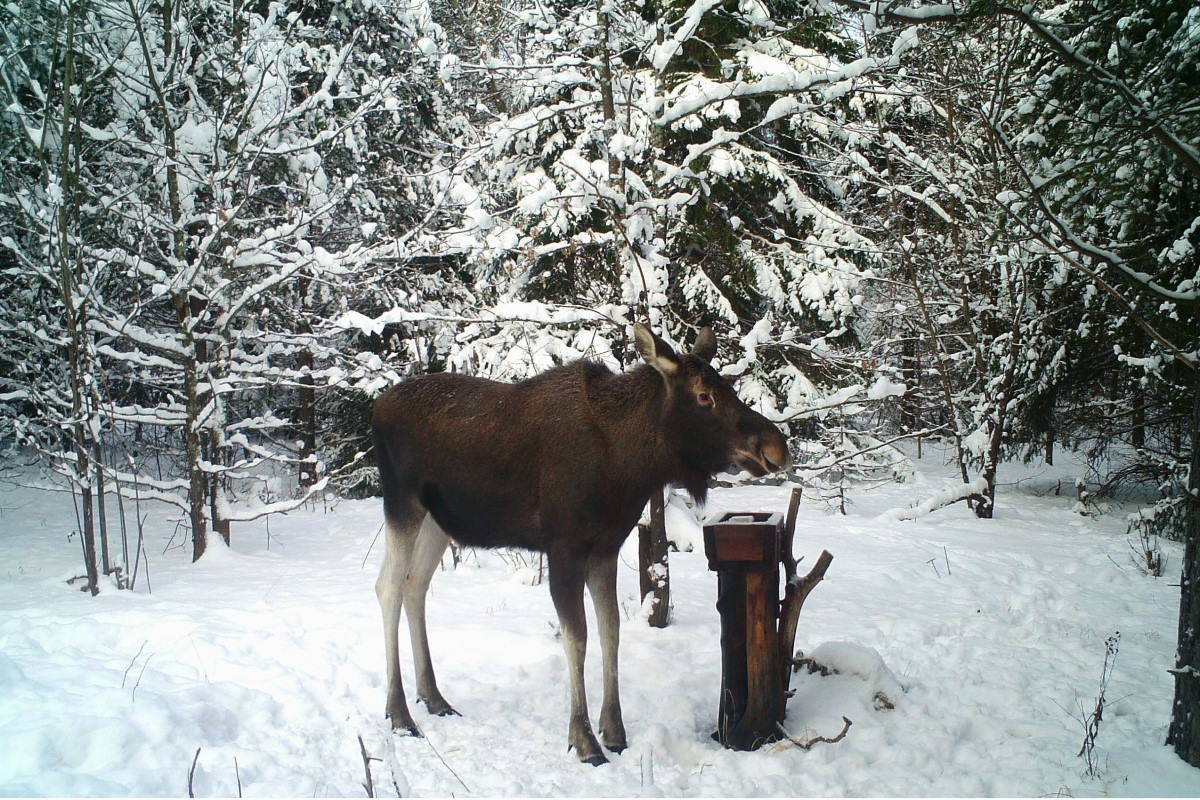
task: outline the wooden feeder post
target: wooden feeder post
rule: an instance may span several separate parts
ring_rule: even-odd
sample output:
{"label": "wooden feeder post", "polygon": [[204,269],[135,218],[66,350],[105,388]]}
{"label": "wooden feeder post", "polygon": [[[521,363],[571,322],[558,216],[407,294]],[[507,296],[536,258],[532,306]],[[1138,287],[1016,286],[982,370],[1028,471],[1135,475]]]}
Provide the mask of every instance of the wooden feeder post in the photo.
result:
{"label": "wooden feeder post", "polygon": [[[729,749],[752,750],[779,738],[790,680],[793,647],[800,608],[809,593],[823,577],[833,557],[824,551],[808,575],[798,578],[791,546],[801,491],[794,489],[786,522],[780,513],[726,513],[704,525],[704,543],[710,569],[718,573],[717,607],[721,621],[722,675],[717,731],[713,736]],[[780,565],[786,589],[782,603],[780,597]]]}
{"label": "wooden feeder post", "polygon": [[705,549],[710,569],[718,572],[718,593],[717,606],[721,621],[722,673],[717,738],[728,748],[750,751],[777,737],[777,724],[783,720],[783,693],[779,687],[779,642],[776,628],[779,608],[779,570],[784,518],[779,513],[728,514],[704,526]]}

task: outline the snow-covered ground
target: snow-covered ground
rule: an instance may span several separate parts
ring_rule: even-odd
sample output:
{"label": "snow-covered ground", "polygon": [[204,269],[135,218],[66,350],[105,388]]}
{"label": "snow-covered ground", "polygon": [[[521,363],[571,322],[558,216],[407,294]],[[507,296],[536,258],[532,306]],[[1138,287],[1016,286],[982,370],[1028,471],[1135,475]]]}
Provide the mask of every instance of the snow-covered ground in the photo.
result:
{"label": "snow-covered ground", "polygon": [[[851,494],[847,517],[814,496],[802,504],[795,549],[810,565],[823,548],[836,558],[802,613],[796,647],[841,667],[839,675],[795,675],[786,725],[797,738],[838,734],[845,716],[854,722],[844,740],[806,750],[784,743],[749,752],[726,751],[713,741],[721,666],[714,577],[701,550],[672,554],[673,622],[666,630],[649,629],[638,615],[635,537],[627,544],[619,584],[624,612],[621,659],[623,703],[631,747],[601,769],[579,764],[566,749],[567,676],[547,588],[529,584],[531,571],[496,553],[475,553],[435,576],[429,610],[432,646],[441,688],[463,717],[434,717],[413,705],[426,739],[394,736],[383,717],[384,675],[379,616],[372,588],[381,552],[379,503],[368,500],[290,514],[267,523],[235,525],[232,551],[217,546],[195,566],[178,540],[164,552],[175,528],[167,512],[152,513],[148,523],[150,572],[133,593],[109,588],[95,599],[66,584],[81,562],[70,495],[0,486],[0,795],[186,795],[190,767],[196,796],[364,796],[360,736],[370,756],[376,794],[600,796],[1013,795],[1200,795],[1200,771],[1183,764],[1163,743],[1170,709],[1180,547],[1167,542],[1168,577],[1149,578],[1133,565],[1122,511],[1082,517],[1071,495],[1047,492],[1072,466],[1050,473],[1010,465],[1001,478],[1026,480],[1004,488],[995,521],[978,521],[960,504],[908,522],[887,511],[911,507],[954,484],[951,473],[929,458],[912,481]],[[1107,639],[1119,630],[1120,640],[1096,747],[1100,777],[1084,776],[1084,716],[1096,706]],[[714,491],[708,510],[785,510],[788,487],[747,487]],[[588,672],[593,714],[599,711],[599,657],[593,633]],[[875,710],[875,692],[885,692],[895,709]],[[413,685],[405,635],[406,689]]]}

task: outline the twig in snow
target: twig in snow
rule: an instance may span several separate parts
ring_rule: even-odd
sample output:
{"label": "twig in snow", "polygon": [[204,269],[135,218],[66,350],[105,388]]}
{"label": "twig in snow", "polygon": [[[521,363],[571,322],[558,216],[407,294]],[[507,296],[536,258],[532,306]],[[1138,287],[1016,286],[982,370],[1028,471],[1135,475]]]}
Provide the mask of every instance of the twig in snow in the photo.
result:
{"label": "twig in snow", "polygon": [[205,682],[209,682],[209,677],[203,663],[203,658],[193,637],[189,634],[189,639],[193,645],[193,649],[197,656],[198,662],[201,667]]}
{"label": "twig in snow", "polygon": [[201,749],[199,747],[196,752],[188,774],[188,798],[195,798],[193,782],[194,775]]}
{"label": "twig in snow", "polygon": [[131,703],[135,702],[136,691],[140,686],[140,682],[148,665],[149,660],[153,657],[153,653],[146,657],[147,658],[143,664],[138,676],[137,680],[131,691]]}
{"label": "twig in snow", "polygon": [[807,741],[801,740],[791,735],[780,722],[775,724],[779,731],[788,741],[806,751],[816,744],[823,743],[835,743],[840,741],[845,738],[853,722],[843,715],[844,728],[835,736],[831,738],[822,736],[817,736]]}
{"label": "twig in snow", "polygon": [[[151,652],[147,657],[143,664],[136,681],[131,691],[131,703],[136,703],[136,690],[140,687],[140,682],[148,665],[149,660],[154,656]],[[138,652],[131,661],[129,666],[126,669],[122,681],[121,688],[124,688],[129,672],[140,656],[148,641],[144,641]]]}
{"label": "twig in snow", "polygon": [[369,798],[376,798],[370,766],[370,761],[379,761],[380,759],[369,756],[366,750],[364,741],[360,733],[357,737],[363,762],[366,779],[364,783],[362,784]]}
{"label": "twig in snow", "polygon": [[445,760],[437,749],[421,729],[417,725],[417,732],[422,739],[426,742],[442,764],[464,788],[468,793],[472,792],[461,778]]}
{"label": "twig in snow", "polygon": [[138,652],[137,652],[124,672],[121,687],[124,688],[129,672],[140,656],[149,640],[144,640]]}
{"label": "twig in snow", "polygon": [[234,757],[235,775],[237,783],[238,793],[238,799],[243,797],[242,785],[240,777],[240,772],[236,756]]}
{"label": "twig in snow", "polygon": [[655,785],[653,766],[653,747],[651,746],[647,752],[642,757],[640,765],[641,767],[641,786],[643,790]]}
{"label": "twig in snow", "polygon": [[1091,714],[1084,717],[1085,738],[1077,756],[1084,758],[1086,763],[1086,774],[1093,779],[1099,776],[1099,765],[1094,753],[1095,745],[1106,704],[1105,695],[1113,669],[1121,634],[1117,631],[1105,641],[1106,652],[1102,672],[1100,688],[1095,707]]}

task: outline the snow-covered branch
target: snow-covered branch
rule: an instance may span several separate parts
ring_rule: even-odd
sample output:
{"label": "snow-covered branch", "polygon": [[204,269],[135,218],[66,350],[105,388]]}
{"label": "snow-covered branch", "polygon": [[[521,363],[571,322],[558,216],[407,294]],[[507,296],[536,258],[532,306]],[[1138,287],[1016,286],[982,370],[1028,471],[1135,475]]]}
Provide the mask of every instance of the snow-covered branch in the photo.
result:
{"label": "snow-covered branch", "polygon": [[958,502],[985,497],[988,490],[987,480],[981,477],[958,486],[938,492],[916,505],[911,507],[893,509],[885,512],[886,516],[899,521],[912,521],[928,515],[939,509]]}
{"label": "snow-covered branch", "polygon": [[1018,20],[1067,64],[1087,74],[1089,78],[1122,102],[1157,140],[1178,157],[1181,166],[1200,179],[1200,152],[1170,127],[1159,112],[1140,92],[1056,34],[1053,29],[1060,23],[1034,15],[1031,5],[1014,6],[1002,3],[938,4],[903,6],[896,3],[880,3],[873,0],[833,0],[836,4],[894,23],[905,25],[968,21],[991,16],[1005,16]]}

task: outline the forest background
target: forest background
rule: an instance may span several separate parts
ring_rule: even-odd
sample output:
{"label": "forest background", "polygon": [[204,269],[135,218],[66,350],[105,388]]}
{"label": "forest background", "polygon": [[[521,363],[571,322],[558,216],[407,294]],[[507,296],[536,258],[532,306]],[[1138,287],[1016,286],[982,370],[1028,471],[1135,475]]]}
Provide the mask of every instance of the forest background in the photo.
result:
{"label": "forest background", "polygon": [[631,323],[645,320],[670,340],[687,343],[702,324],[717,329],[722,369],[747,401],[786,428],[797,448],[795,479],[832,498],[848,485],[905,477],[899,441],[950,441],[963,482],[962,499],[988,518],[1006,459],[1053,459],[1056,446],[1086,452],[1092,473],[1075,488],[1083,504],[1118,493],[1143,505],[1129,523],[1152,562],[1156,536],[1185,541],[1172,743],[1185,759],[1200,766],[1200,467],[1195,446],[1200,430],[1200,152],[1200,7],[1176,0],[903,5],[852,0],[637,2],[490,0],[257,2],[198,0],[10,0],[0,11],[0,443],[72,482],[92,591],[104,572],[135,580],[138,550],[112,531],[104,498],[174,503],[199,559],[214,536],[236,536],[236,524],[332,494],[361,497],[375,490],[367,430],[373,396],[403,376],[447,369],[512,380],[580,356],[622,366],[632,360]]}

